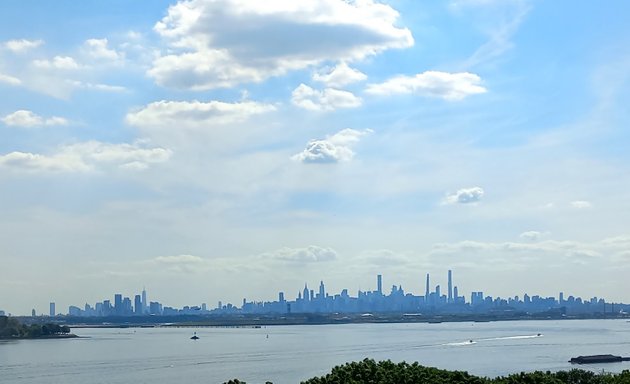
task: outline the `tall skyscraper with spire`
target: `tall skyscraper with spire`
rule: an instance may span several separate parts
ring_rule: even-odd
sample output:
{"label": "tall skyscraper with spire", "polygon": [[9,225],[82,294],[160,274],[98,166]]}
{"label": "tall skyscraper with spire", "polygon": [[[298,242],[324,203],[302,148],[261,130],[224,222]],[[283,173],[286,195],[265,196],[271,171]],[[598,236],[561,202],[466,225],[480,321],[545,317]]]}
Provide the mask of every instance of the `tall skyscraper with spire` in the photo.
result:
{"label": "tall skyscraper with spire", "polygon": [[453,294],[452,275],[452,271],[450,270],[448,270],[448,303],[452,303],[453,301]]}
{"label": "tall skyscraper with spire", "polygon": [[146,291],[145,287],[143,287],[142,293],[141,308],[142,306],[141,314],[147,314],[148,312],[147,294]]}

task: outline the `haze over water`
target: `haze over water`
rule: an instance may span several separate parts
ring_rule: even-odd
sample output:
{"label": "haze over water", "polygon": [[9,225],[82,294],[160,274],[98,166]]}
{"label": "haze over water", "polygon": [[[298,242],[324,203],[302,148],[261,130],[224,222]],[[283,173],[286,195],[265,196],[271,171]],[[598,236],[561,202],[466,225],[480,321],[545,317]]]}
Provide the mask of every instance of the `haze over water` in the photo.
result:
{"label": "haze over water", "polygon": [[[281,326],[256,328],[175,328],[75,329],[75,333],[86,338],[69,340],[25,340],[0,343],[0,382],[20,384],[59,383],[71,384],[88,383],[220,383],[231,378],[238,378],[249,383],[262,383],[269,380],[276,384],[293,383],[327,373],[334,365],[370,358],[377,360],[407,361],[447,369],[465,370],[477,375],[494,376],[532,370],[563,370],[575,368],[566,361],[576,355],[608,353],[630,356],[630,322],[619,320],[580,320],[576,321],[527,321],[476,323],[359,324],[308,326]],[[579,367],[599,371],[617,372],[630,368],[629,362]],[[189,340],[194,330],[201,338],[197,341]]]}

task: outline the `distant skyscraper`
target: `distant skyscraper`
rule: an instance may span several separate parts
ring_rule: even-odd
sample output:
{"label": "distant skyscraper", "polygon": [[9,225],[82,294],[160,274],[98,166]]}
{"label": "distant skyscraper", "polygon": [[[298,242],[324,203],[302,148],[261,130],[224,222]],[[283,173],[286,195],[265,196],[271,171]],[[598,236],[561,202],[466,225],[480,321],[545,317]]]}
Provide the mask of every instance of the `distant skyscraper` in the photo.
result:
{"label": "distant skyscraper", "polygon": [[427,273],[426,278],[426,287],[425,296],[425,300],[428,300],[430,293],[430,277],[429,273]]}
{"label": "distant skyscraper", "polygon": [[454,286],[453,291],[453,300],[456,302],[457,301],[459,296],[458,293],[458,287],[456,286]]}
{"label": "distant skyscraper", "polygon": [[134,313],[137,315],[141,315],[143,312],[143,308],[141,295],[135,295],[134,300]]}
{"label": "distant skyscraper", "polygon": [[148,306],[146,289],[143,286],[142,295],[142,314],[146,314],[148,311]]}
{"label": "distant skyscraper", "polygon": [[36,310],[34,309],[33,308],[31,313],[32,317],[36,317]]}
{"label": "distant skyscraper", "polygon": [[123,313],[122,303],[123,299],[122,298],[122,294],[115,294],[114,297],[114,312],[119,315]]}
{"label": "distant skyscraper", "polygon": [[564,294],[565,293],[561,292],[559,294],[559,302],[561,305],[564,301]]}
{"label": "distant skyscraper", "polygon": [[452,275],[452,271],[450,270],[448,270],[448,299],[447,297],[448,303],[452,303],[453,301],[453,294]]}
{"label": "distant skyscraper", "polygon": [[53,317],[56,315],[55,302],[50,302],[49,307],[49,314],[52,318]]}
{"label": "distant skyscraper", "polygon": [[377,291],[381,296],[382,294],[382,276],[383,275],[379,274],[377,276]]}
{"label": "distant skyscraper", "polygon": [[279,296],[278,294],[279,300],[277,300],[281,303],[285,303],[284,292],[279,292]]}
{"label": "distant skyscraper", "polygon": [[319,292],[319,297],[320,299],[324,299],[325,297],[325,287],[323,281],[320,281]]}
{"label": "distant skyscraper", "polygon": [[309,301],[309,291],[307,287],[307,285],[305,282],[305,286],[303,292],[303,300],[305,301]]}

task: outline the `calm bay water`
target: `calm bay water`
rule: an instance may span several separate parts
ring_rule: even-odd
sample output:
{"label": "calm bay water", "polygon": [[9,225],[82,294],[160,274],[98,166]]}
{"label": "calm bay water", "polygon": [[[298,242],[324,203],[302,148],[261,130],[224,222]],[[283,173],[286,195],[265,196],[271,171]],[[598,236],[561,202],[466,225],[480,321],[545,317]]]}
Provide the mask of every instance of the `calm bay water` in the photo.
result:
{"label": "calm bay water", "polygon": [[[523,371],[571,369],[568,358],[579,355],[607,353],[630,356],[630,323],[624,320],[570,320],[566,321],[524,321],[480,323],[402,324],[365,324],[247,328],[155,328],[133,329],[74,329],[73,332],[86,338],[61,340],[28,340],[0,342],[0,382],[20,384],[51,383],[77,384],[82,383],[134,384],[151,383],[221,383],[231,378],[238,378],[249,383],[264,383],[267,379],[277,384],[292,383],[326,373],[334,366],[345,362],[372,358],[378,360],[417,361],[424,365],[448,369],[466,370],[477,375],[494,376]],[[630,362],[583,366],[592,370],[615,372],[630,368]],[[201,338],[197,341],[189,340],[194,330]]]}

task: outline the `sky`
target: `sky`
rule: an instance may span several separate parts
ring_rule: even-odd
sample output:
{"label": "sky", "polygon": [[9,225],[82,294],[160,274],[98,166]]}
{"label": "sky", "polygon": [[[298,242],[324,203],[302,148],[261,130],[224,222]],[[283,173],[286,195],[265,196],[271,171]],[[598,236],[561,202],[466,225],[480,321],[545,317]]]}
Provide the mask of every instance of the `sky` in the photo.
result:
{"label": "sky", "polygon": [[173,306],[276,300],[279,290],[292,300],[306,283],[314,289],[322,279],[331,295],[347,288],[351,294],[376,288],[376,274],[382,274],[384,286],[399,285],[415,295],[423,294],[425,274],[430,272],[433,285],[446,283],[446,271],[452,268],[454,283],[467,298],[473,290],[500,297],[528,294],[597,297],[630,303],[627,283],[630,272],[630,29],[630,3],[620,0],[597,2],[513,0],[455,0],[433,1],[313,0],[61,1],[7,0],[0,7],[0,309],[16,314],[45,313],[51,300],[62,313],[70,306],[112,299],[114,292],[133,297],[146,287],[149,298]]}

